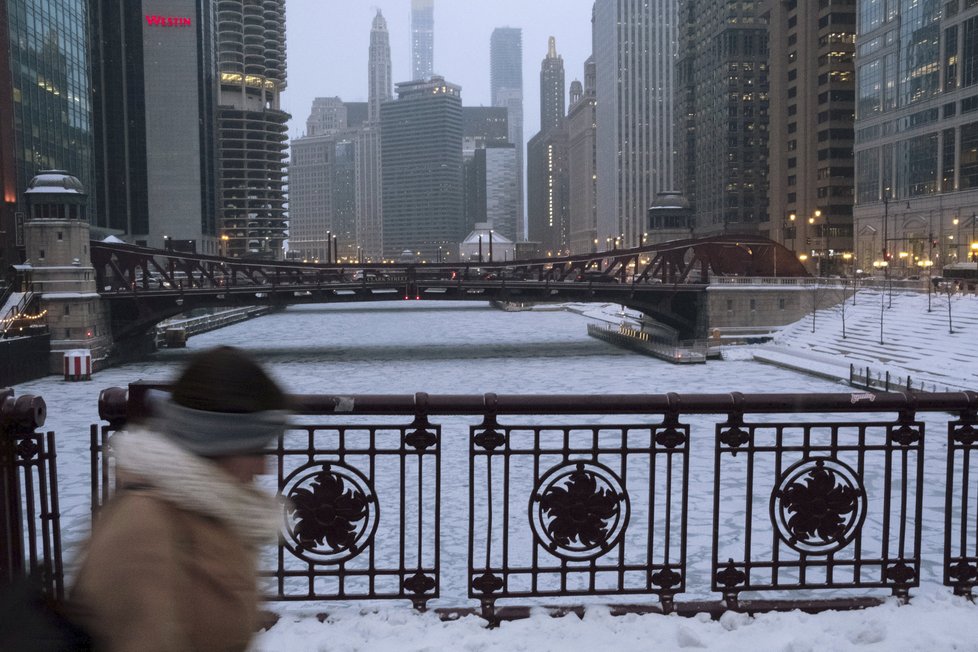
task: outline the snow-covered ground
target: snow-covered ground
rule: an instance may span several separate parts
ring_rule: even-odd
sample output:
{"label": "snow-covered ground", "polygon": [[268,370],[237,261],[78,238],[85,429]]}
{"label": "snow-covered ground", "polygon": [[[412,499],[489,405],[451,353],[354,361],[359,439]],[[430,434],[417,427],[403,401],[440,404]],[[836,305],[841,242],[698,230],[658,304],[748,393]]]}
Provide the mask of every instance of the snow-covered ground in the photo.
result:
{"label": "snow-covered ground", "polygon": [[[975,344],[978,339],[978,297],[960,293],[949,296],[937,291],[931,293],[894,290],[892,294],[873,290],[860,290],[853,301],[851,294],[845,304],[819,310],[815,316],[813,333],[811,315],[782,330],[770,346],[760,347],[759,357],[780,356],[804,361],[803,366],[832,373],[833,367],[847,378],[851,363],[859,370],[869,366],[873,374],[890,373],[891,378],[911,378],[914,389],[919,389],[921,382],[927,391],[953,391],[978,388],[978,351]],[[843,337],[843,314],[845,318],[845,337]]]}
{"label": "snow-covered ground", "polygon": [[[140,379],[168,379],[193,351],[220,343],[249,348],[292,393],[615,393],[814,392],[847,391],[838,383],[752,362],[746,349],[729,352],[728,360],[681,368],[619,350],[585,335],[588,319],[615,319],[619,307],[574,306],[572,311],[535,311],[507,313],[472,304],[395,303],[366,306],[304,306],[192,338],[188,351],[164,351],[149,360],[99,372],[92,383],[63,383],[53,378],[18,385],[17,392],[44,395],[50,409],[47,427],[58,433],[62,522],[69,563],[89,527],[88,424],[95,422],[98,390]],[[924,582],[909,606],[889,605],[857,613],[769,614],[752,618],[730,613],[720,620],[655,616],[611,617],[603,606],[592,606],[583,620],[573,616],[557,619],[541,614],[491,630],[478,617],[443,623],[431,614],[417,615],[405,604],[359,604],[271,605],[283,617],[277,625],[257,638],[255,648],[262,650],[583,650],[593,648],[631,650],[686,648],[784,650],[846,649],[887,650],[978,650],[978,607],[952,596],[939,583],[943,519],[937,511],[926,516],[925,543],[931,562],[924,565]],[[689,419],[693,430],[692,477],[702,468],[709,486],[698,487],[690,505],[690,593],[679,598],[708,597],[710,503],[712,499],[712,420]],[[464,419],[443,419],[443,523],[466,522],[468,472]],[[465,538],[443,537],[443,598],[430,606],[476,606],[465,598]],[[840,317],[831,311],[820,311],[815,336],[810,337],[810,321],[787,328],[778,345],[812,351],[841,327]],[[894,295],[893,308],[885,313],[886,333],[914,329],[926,319],[908,309],[916,298]],[[925,508],[943,506],[942,448],[935,444],[927,471]],[[965,334],[942,339],[936,325],[921,341],[936,351],[943,339],[951,339],[948,356],[972,355]],[[974,327],[974,312],[967,318],[971,298],[956,298],[953,307],[956,331]],[[855,311],[847,315],[847,342],[858,332],[856,312],[879,296],[860,292]],[[927,418],[929,432],[941,432],[944,423],[936,416]],[[935,314],[947,316],[940,298],[934,297]],[[331,614],[324,623],[315,617],[321,611]],[[863,329],[871,329],[870,314]]]}

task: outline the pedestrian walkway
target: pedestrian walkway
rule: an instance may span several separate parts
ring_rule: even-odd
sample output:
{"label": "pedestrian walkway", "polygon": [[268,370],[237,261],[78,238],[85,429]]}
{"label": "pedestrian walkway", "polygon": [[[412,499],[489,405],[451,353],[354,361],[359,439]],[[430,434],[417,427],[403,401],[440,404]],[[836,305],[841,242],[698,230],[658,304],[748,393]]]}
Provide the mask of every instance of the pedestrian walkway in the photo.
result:
{"label": "pedestrian walkway", "polygon": [[[925,390],[950,391],[978,388],[978,349],[974,344],[978,339],[978,296],[957,294],[952,295],[897,291],[891,295],[875,290],[861,290],[854,298],[848,297],[845,307],[845,337],[843,337],[843,305],[819,310],[815,315],[813,332],[812,314],[784,328],[771,343],[754,349],[754,359],[822,377],[848,381],[851,364],[862,374],[868,367],[873,375],[905,379],[909,376],[915,388],[921,384]],[[950,326],[948,311],[950,301]]]}

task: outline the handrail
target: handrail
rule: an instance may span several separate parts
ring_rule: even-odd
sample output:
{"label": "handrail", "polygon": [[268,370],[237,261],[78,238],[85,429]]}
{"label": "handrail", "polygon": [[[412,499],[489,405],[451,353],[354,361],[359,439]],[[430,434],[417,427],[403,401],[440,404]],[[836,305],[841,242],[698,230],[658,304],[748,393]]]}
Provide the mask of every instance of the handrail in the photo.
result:
{"label": "handrail", "polygon": [[18,304],[12,308],[0,320],[0,339],[3,339],[18,320],[18,316],[24,313],[37,296],[34,292],[25,292]]}
{"label": "handrail", "polygon": [[[519,415],[618,413],[623,414],[704,414],[757,413],[912,412],[978,411],[978,391],[931,393],[902,392],[877,393],[841,393],[703,394],[629,394],[607,395],[579,394],[544,395],[538,394],[511,395],[507,394],[467,395],[438,394],[358,395],[297,394],[288,396],[292,412],[301,415],[371,415],[412,416],[422,404],[426,413],[432,415],[483,415],[491,401],[494,414]],[[168,384],[139,381],[126,388],[110,388],[102,391],[99,398],[99,416],[110,423],[122,423],[131,418],[146,417],[149,412],[145,394],[151,389],[168,390]]]}

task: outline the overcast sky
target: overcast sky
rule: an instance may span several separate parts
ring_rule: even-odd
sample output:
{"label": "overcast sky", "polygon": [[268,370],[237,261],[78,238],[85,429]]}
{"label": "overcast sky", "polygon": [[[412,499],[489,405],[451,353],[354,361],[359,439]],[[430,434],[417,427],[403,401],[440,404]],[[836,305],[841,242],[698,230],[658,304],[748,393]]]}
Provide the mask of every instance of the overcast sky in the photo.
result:
{"label": "overcast sky", "polygon": [[[522,28],[523,37],[524,89],[524,136],[527,141],[539,128],[539,67],[547,52],[548,36],[556,36],[557,52],[563,56],[567,90],[574,79],[583,80],[583,65],[591,50],[591,10],[594,0],[435,0],[434,72],[461,86],[463,106],[490,106],[489,44],[493,28],[506,26]],[[370,27],[378,7],[387,20],[390,36],[394,83],[410,79],[410,0],[287,0],[288,87],[282,98],[283,108],[291,113],[290,137],[302,136],[312,101],[316,97],[339,96],[345,101],[367,101],[367,69]]]}

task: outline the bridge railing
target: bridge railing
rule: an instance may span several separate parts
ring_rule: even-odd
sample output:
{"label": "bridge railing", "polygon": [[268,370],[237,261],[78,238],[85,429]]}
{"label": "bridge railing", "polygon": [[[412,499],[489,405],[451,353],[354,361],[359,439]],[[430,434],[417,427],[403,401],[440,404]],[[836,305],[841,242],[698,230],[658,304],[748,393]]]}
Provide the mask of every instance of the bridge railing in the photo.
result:
{"label": "bridge railing", "polygon": [[[275,488],[293,502],[283,514],[282,543],[264,561],[271,600],[406,599],[420,607],[440,596],[446,577],[464,581],[464,594],[480,603],[486,618],[497,618],[496,602],[627,596],[658,598],[656,610],[694,613],[698,611],[845,608],[876,603],[888,592],[906,600],[923,576],[970,596],[978,575],[978,490],[972,469],[978,461],[978,393],[835,394],[543,396],[377,395],[292,397],[297,423],[274,447]],[[99,410],[108,423],[93,427],[93,508],[111,491],[111,432],[148,413],[143,400],[148,384],[104,391]],[[923,493],[944,484],[944,537],[936,543],[935,497]],[[722,596],[720,601],[678,601],[684,594]],[[465,573],[441,560],[458,560],[468,550]],[[755,599],[771,591],[775,599]]]}

